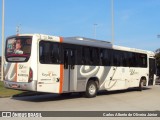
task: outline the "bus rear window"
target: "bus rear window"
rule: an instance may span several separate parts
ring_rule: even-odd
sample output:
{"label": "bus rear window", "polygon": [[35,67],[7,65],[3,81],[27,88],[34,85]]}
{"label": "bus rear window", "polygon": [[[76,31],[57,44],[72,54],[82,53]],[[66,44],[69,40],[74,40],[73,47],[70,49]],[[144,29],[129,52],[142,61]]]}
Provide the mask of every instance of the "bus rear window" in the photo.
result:
{"label": "bus rear window", "polygon": [[8,62],[24,62],[28,61],[29,57],[30,57],[31,51],[32,37],[13,37],[15,38],[11,38],[7,39],[6,44],[6,49],[5,53],[6,59]]}

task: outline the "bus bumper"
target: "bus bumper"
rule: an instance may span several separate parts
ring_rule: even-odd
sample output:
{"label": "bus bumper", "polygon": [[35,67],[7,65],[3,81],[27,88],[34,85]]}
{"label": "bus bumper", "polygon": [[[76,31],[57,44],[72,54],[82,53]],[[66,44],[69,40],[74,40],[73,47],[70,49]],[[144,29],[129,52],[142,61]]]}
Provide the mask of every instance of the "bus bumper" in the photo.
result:
{"label": "bus bumper", "polygon": [[37,91],[37,81],[34,81],[34,80],[31,82],[28,83],[22,82],[17,83],[19,82],[13,82],[5,80],[4,81],[4,86],[7,88],[20,90],[31,91]]}

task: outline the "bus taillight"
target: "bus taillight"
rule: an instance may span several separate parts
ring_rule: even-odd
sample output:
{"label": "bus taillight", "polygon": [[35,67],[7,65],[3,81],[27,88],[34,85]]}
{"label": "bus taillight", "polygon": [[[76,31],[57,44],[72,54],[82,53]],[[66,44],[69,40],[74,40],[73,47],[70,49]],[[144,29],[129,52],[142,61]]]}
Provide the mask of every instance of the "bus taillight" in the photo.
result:
{"label": "bus taillight", "polygon": [[30,67],[29,74],[29,78],[28,82],[32,82],[33,80],[33,72],[31,68]]}

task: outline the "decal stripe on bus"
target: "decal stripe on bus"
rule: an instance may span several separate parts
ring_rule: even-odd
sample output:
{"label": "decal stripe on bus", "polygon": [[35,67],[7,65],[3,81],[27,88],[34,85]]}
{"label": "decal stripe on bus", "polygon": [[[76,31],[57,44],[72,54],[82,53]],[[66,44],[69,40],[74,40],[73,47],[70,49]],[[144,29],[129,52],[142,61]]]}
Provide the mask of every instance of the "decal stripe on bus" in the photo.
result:
{"label": "decal stripe on bus", "polygon": [[63,82],[64,72],[63,67],[64,69],[64,65],[60,65],[60,80],[59,93],[62,93],[63,91]]}
{"label": "decal stripe on bus", "polygon": [[[59,93],[62,93],[63,91],[63,84],[64,70],[64,65],[61,64],[60,67],[60,80]],[[64,42],[63,41],[63,38],[61,36],[60,38],[60,43]]]}
{"label": "decal stripe on bus", "polygon": [[16,72],[18,72],[18,68],[16,67],[18,67],[18,63],[16,63],[15,66],[16,77],[15,78],[15,82],[17,82],[17,77],[18,73]]}

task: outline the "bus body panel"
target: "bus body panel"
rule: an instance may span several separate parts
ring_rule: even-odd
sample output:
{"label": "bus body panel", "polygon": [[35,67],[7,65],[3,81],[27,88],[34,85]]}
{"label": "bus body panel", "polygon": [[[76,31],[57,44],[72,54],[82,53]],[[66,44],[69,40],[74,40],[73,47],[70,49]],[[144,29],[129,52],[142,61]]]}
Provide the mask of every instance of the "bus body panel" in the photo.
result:
{"label": "bus body panel", "polygon": [[[35,66],[32,66],[32,62],[34,61],[35,63],[33,64],[36,64],[36,60],[35,62],[32,58],[32,56],[36,56],[35,52],[37,52],[35,44],[36,39],[34,36],[30,35],[27,35],[23,36],[12,36],[6,39],[10,41],[11,42],[5,41],[7,42],[6,49],[6,54],[9,50],[9,53],[10,51],[9,58],[7,54],[6,59],[4,66],[4,75],[5,79],[4,81],[4,85],[9,88],[16,89],[25,90],[36,91],[37,82],[36,75],[34,74],[33,76],[33,69],[34,69],[34,73],[37,69],[38,68],[32,68]],[[23,44],[23,50],[28,54],[30,55],[20,54],[15,54],[14,55],[13,50],[15,46],[13,43],[17,39],[23,39],[20,41],[24,41],[26,45]],[[29,57],[28,61],[27,58],[27,57]],[[35,76],[35,78],[32,77]],[[33,52],[28,52],[31,51]]]}
{"label": "bus body panel", "polygon": [[37,91],[47,92],[58,93],[59,93],[60,81],[60,65],[53,65],[39,64],[38,67],[38,78]]}
{"label": "bus body panel", "polygon": [[4,68],[5,80],[17,82],[28,82],[29,78],[30,63],[31,62],[23,63],[8,63],[8,62],[3,66],[5,66]]}
{"label": "bus body panel", "polygon": [[100,90],[109,90],[107,91],[117,90],[126,89],[132,87],[138,87],[139,85],[140,80],[142,76],[145,76],[147,79],[147,76],[148,72],[146,68],[142,69],[144,70],[138,68],[120,67],[113,67],[95,66],[79,66],[78,69],[80,69],[76,72],[78,73],[77,80],[77,90],[80,91],[84,91],[86,87],[87,81],[91,78],[97,77],[99,81]]}
{"label": "bus body panel", "polygon": [[[32,41],[31,54],[29,60],[26,62],[5,62],[4,68],[5,80],[4,82],[6,87],[14,89],[27,90],[44,92],[55,93],[83,92],[86,91],[86,87],[89,80],[98,80],[98,84],[99,90],[109,90],[107,91],[126,89],[133,87],[139,87],[140,80],[145,78],[146,82],[145,86],[149,86],[149,80],[151,85],[155,85],[155,72],[151,69],[154,69],[154,62],[149,62],[149,58],[153,58],[154,54],[151,52],[135,49],[124,47],[117,46],[113,46],[107,43],[103,44],[103,43],[94,41],[83,41],[81,40],[77,41],[74,39],[64,39],[64,41],[59,37],[44,35],[34,34],[32,37]],[[115,51],[128,52],[132,53],[133,52],[147,55],[147,66],[137,67],[130,67],[126,66],[126,67],[120,65],[118,66],[108,65],[104,66],[100,65],[86,65],[82,63],[77,64],[78,58],[79,60],[79,55],[78,50],[82,49],[83,46],[87,46],[95,48],[96,46],[100,49],[110,49]],[[60,50],[62,58],[61,62],[55,64],[53,63],[43,63],[41,60],[41,50],[40,41],[45,41],[49,43],[62,43]],[[13,60],[18,58],[8,58]],[[76,49],[79,44],[80,47]]]}
{"label": "bus body panel", "polygon": [[27,90],[36,91],[36,89],[37,81],[36,81],[31,78],[32,80],[33,81],[29,82],[30,77],[30,73],[29,73],[31,69],[30,67],[30,63],[28,62],[26,63],[5,63],[4,72],[5,78],[4,83],[5,87],[15,89]]}
{"label": "bus body panel", "polygon": [[[38,42],[36,42],[37,48],[38,48],[36,53],[38,57],[37,58],[37,71],[36,69],[37,73],[37,91],[43,92],[58,93],[62,93],[63,82],[64,76],[64,69],[62,64],[49,64],[41,63],[40,60],[40,56],[39,56],[41,53],[40,48],[41,50],[40,45],[39,47],[41,41],[46,41],[46,42],[51,40],[52,41],[57,42],[61,42],[61,38],[59,37],[48,36],[44,35],[40,35],[39,40],[38,38]],[[33,63],[34,65],[34,62]]]}
{"label": "bus body panel", "polygon": [[77,65],[75,65],[74,68],[71,69],[70,65],[69,68],[70,69],[64,69],[64,74],[63,87],[63,91],[64,93],[71,92],[76,92],[77,90],[77,84],[78,86],[77,79]]}

